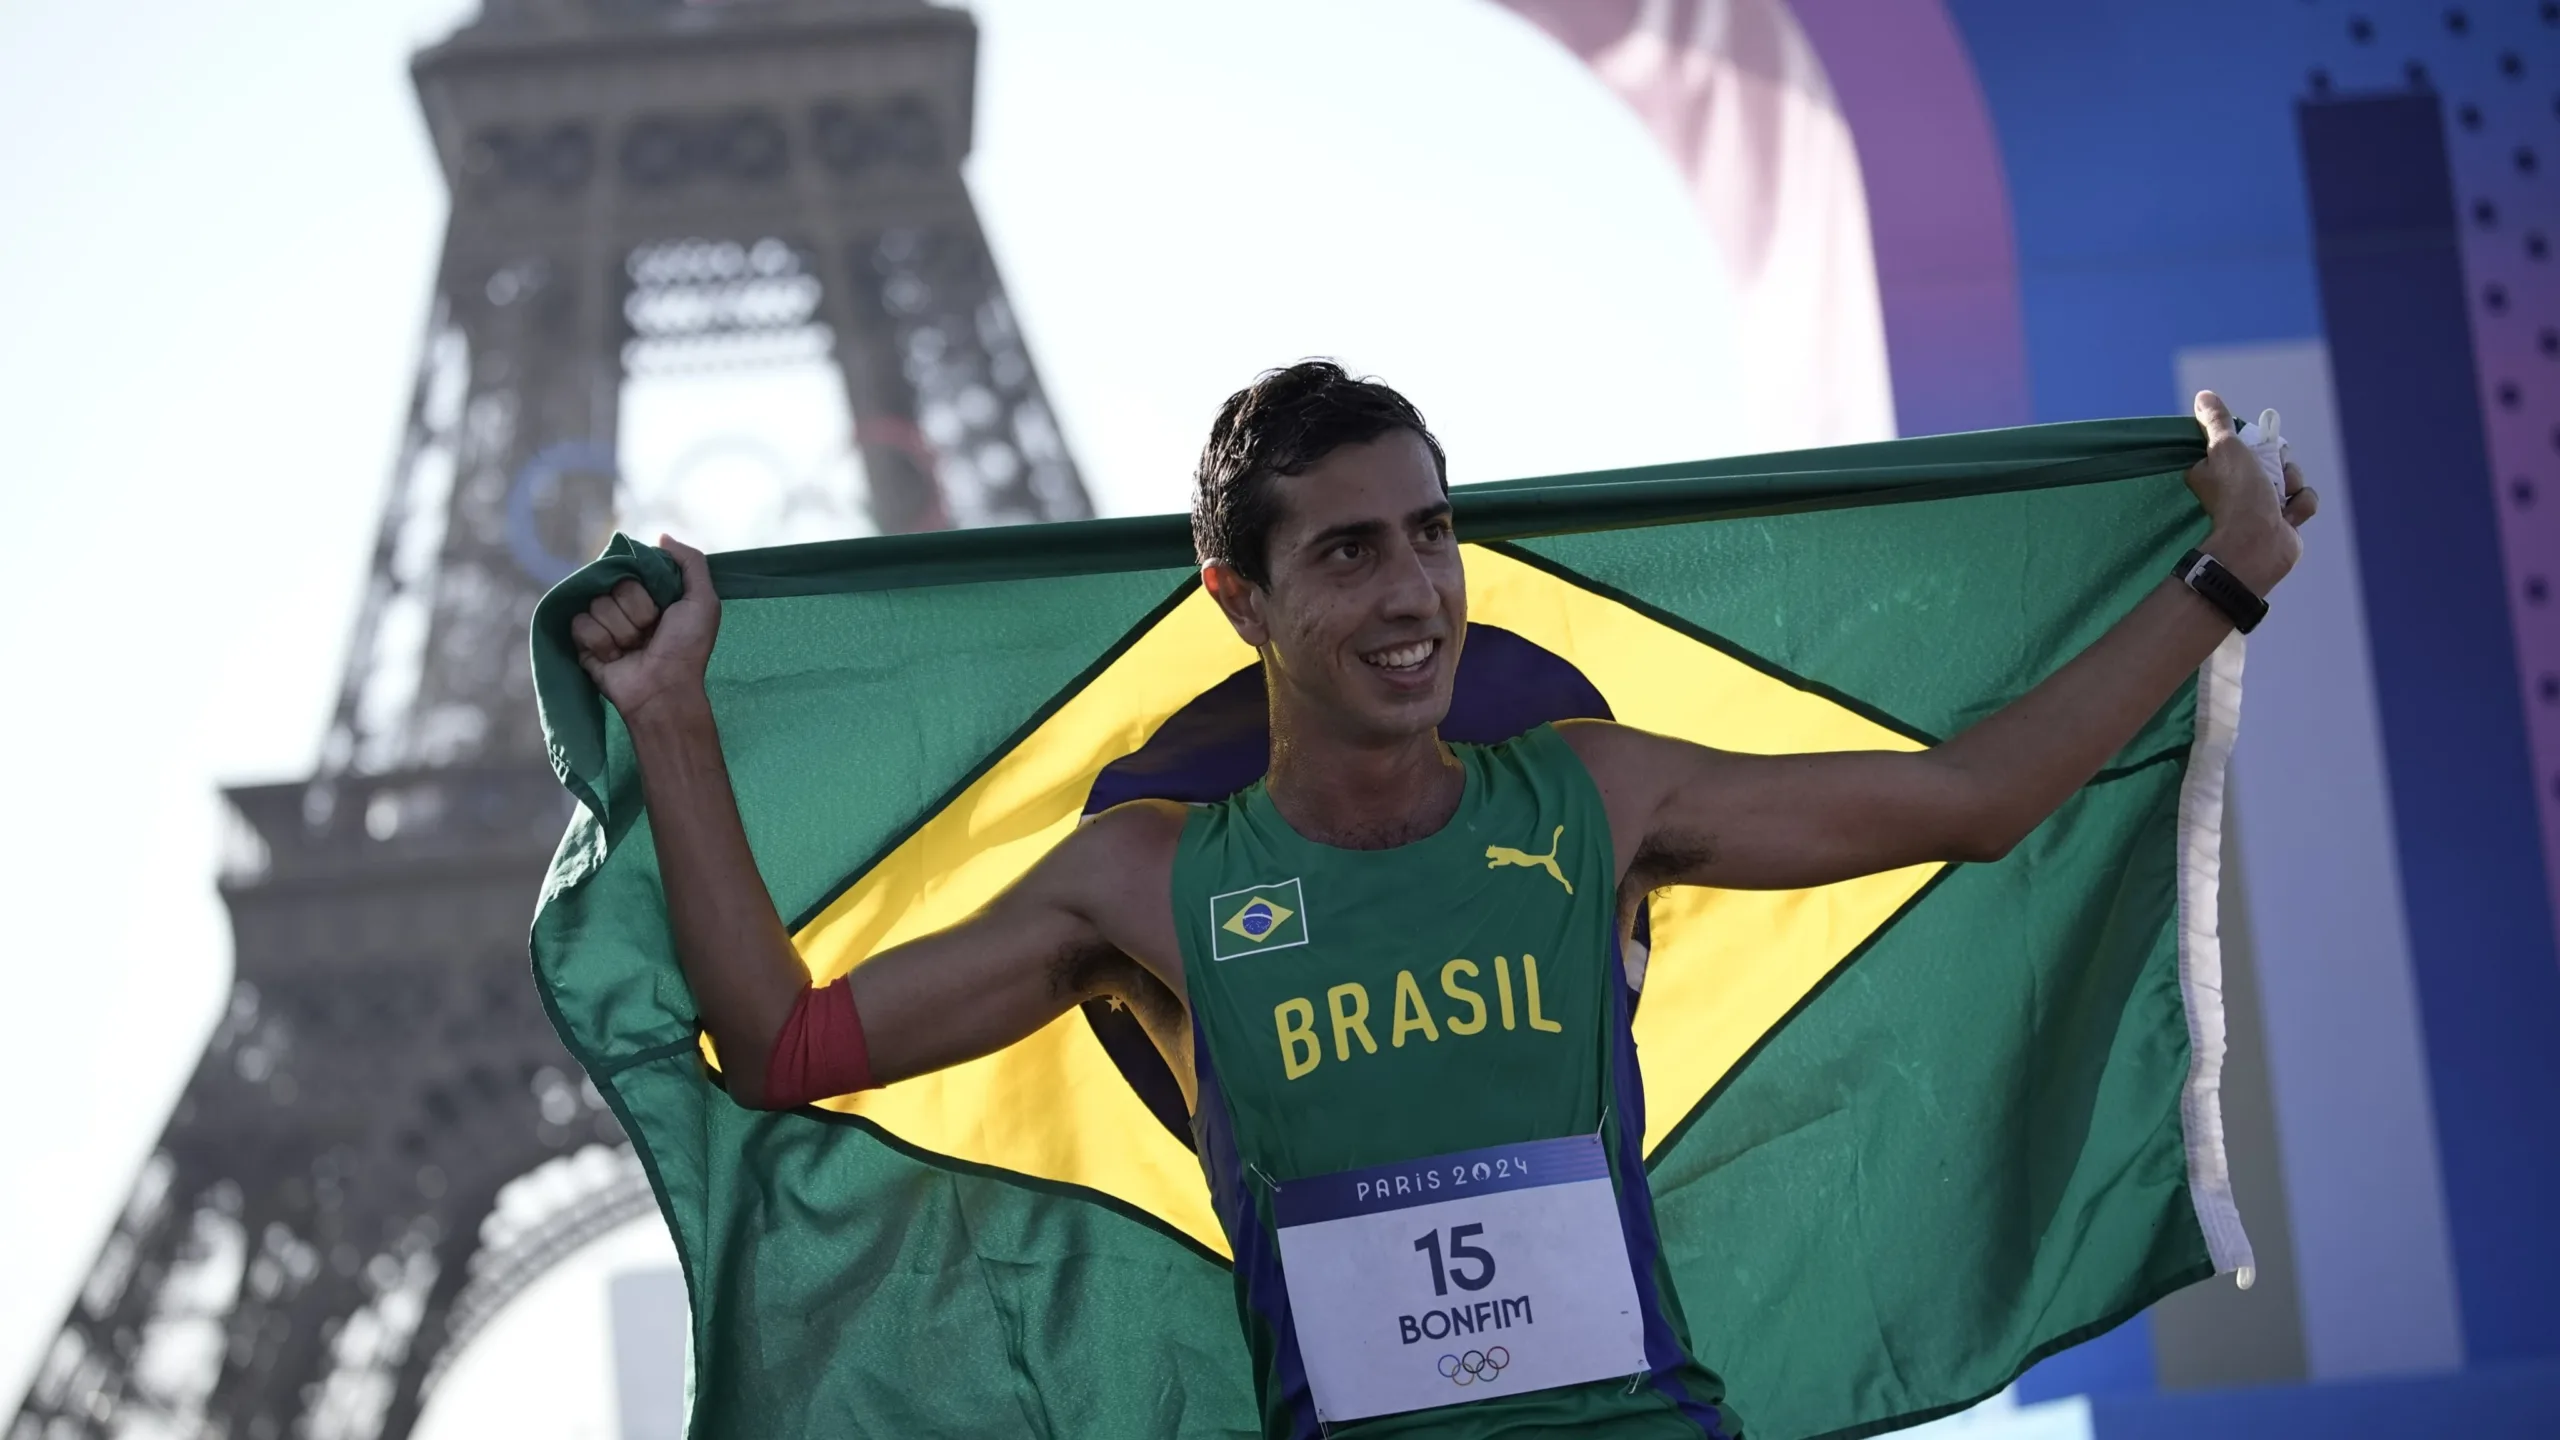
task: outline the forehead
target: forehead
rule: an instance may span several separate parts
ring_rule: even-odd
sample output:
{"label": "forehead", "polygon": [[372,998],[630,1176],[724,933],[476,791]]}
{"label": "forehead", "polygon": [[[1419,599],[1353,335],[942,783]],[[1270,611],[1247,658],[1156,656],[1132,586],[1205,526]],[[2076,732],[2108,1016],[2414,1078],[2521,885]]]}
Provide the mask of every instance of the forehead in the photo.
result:
{"label": "forehead", "polygon": [[1277,534],[1313,534],[1349,524],[1396,522],[1445,500],[1437,467],[1425,442],[1414,431],[1398,428],[1365,442],[1339,447],[1304,472],[1277,478],[1273,492],[1278,501]]}

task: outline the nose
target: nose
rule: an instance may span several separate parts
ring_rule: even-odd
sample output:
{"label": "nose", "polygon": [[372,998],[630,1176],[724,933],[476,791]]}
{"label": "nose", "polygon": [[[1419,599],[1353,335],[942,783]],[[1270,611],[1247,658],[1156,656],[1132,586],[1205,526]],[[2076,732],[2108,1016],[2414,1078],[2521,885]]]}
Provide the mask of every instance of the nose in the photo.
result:
{"label": "nose", "polygon": [[1429,619],[1441,612],[1442,607],[1439,589],[1422,556],[1409,541],[1400,541],[1395,546],[1382,575],[1381,618],[1398,621]]}

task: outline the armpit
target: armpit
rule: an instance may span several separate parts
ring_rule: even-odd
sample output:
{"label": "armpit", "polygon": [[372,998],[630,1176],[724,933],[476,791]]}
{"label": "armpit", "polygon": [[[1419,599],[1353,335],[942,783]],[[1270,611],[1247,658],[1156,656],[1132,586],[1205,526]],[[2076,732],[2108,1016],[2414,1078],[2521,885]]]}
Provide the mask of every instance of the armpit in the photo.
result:
{"label": "armpit", "polygon": [[[1151,970],[1116,948],[1098,944],[1061,955],[1053,980],[1063,1000],[1096,1000],[1129,1014],[1153,1045],[1178,1089],[1182,1112],[1186,1115],[1195,1095],[1188,1014],[1181,1000]],[[1169,1098],[1150,1095],[1146,1086],[1139,1087],[1150,1108],[1169,1112]],[[1180,1135],[1179,1116],[1159,1115]]]}
{"label": "armpit", "polygon": [[1670,884],[1683,883],[1682,878],[1701,874],[1713,866],[1719,856],[1712,837],[1702,835],[1674,835],[1657,833],[1639,848],[1622,888],[1639,895]]}

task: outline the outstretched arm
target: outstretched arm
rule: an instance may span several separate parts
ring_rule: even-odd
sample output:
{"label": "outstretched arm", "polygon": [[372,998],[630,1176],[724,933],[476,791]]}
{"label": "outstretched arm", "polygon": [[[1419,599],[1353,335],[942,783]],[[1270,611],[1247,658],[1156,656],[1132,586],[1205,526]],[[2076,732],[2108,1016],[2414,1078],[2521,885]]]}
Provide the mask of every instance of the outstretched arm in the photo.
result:
{"label": "outstretched arm", "polygon": [[[1963,733],[1926,751],[1759,756],[1723,752],[1614,725],[1581,722],[1564,729],[1603,789],[1627,887],[1641,891],[1677,883],[1748,889],[1807,887],[1927,861],[1996,859],[2012,848],[2121,749],[2232,629],[2222,611],[2169,578],[2099,640],[2021,698]],[[2259,595],[2266,595],[2300,556],[2297,528],[2315,512],[2318,499],[2289,465],[2281,508],[2218,397],[2204,391],[2195,407],[2208,432],[2208,454],[2187,476],[2214,524],[2204,549]]]}
{"label": "outstretched arm", "polygon": [[[632,736],[679,962],[721,1061],[726,1089],[743,1105],[768,1104],[767,1072],[776,1040],[810,980],[754,864],[734,797],[703,678],[719,622],[719,601],[701,552],[661,537],[684,573],[684,595],[662,612],[637,582],[625,581],[571,622],[581,665],[622,715]],[[1171,953],[1143,929],[1151,913],[1138,901],[1151,868],[1161,893],[1182,818],[1176,809],[1131,805],[1099,818],[1058,847],[995,901],[959,925],[872,957],[853,973],[851,989],[875,1080],[887,1083],[989,1053],[1040,1028],[1071,1006],[1103,994],[1146,1001],[1164,992],[1125,955]]]}

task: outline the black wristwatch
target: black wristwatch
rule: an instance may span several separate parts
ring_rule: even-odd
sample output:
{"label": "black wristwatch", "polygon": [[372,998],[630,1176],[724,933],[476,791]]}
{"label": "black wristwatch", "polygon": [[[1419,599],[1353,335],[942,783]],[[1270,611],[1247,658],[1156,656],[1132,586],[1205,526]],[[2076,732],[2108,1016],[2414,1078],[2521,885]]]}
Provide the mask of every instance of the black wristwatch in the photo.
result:
{"label": "black wristwatch", "polygon": [[2266,601],[2235,577],[2215,558],[2199,549],[2190,549],[2175,564],[2173,575],[2225,614],[2240,633],[2245,635],[2252,632],[2269,611]]}

